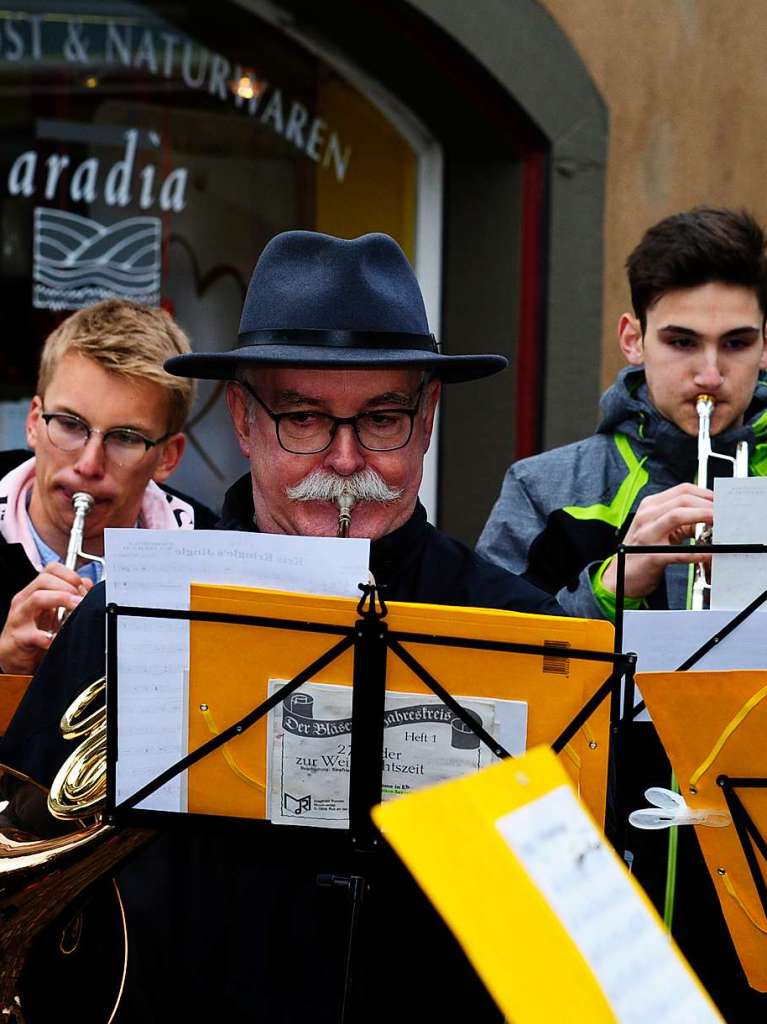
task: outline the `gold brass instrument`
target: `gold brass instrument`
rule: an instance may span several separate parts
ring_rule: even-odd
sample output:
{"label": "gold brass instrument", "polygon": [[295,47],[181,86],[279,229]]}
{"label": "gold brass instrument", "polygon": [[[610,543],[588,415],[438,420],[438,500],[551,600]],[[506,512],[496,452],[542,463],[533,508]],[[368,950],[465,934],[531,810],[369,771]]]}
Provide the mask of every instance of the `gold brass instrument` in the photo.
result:
{"label": "gold brass instrument", "polygon": [[[733,476],[744,479],[748,474],[748,444],[744,441],[738,443],[734,457],[714,452],[711,446],[710,426],[716,400],[708,394],[702,394],[697,397],[696,408],[699,422],[698,431],[698,458],[697,481],[699,487],[708,487],[708,459],[719,459],[733,464]],[[698,561],[695,565],[691,603],[691,609],[702,610],[706,605],[706,597],[711,585],[707,582],[705,564]],[[711,539],[711,528],[703,523],[697,523],[694,532],[694,540],[696,544],[708,544]]]}
{"label": "gold brass instrument", "polygon": [[[72,498],[74,517],[70,533],[64,565],[69,569],[74,570],[79,558],[89,561],[97,561],[104,567],[104,561],[101,557],[83,552],[82,547],[84,535],[86,518],[95,504],[93,497],[85,492],[76,492]],[[69,610],[61,606],[57,613],[57,624],[59,628],[68,616]]]}
{"label": "gold brass instrument", "polygon": [[[103,821],[100,813],[106,796],[106,711],[103,705],[93,712],[87,709],[104,693],[105,679],[94,682],[71,704],[60,723],[65,738],[82,740],[58,772],[47,798],[44,789],[20,773],[0,766],[0,1019],[15,1024],[47,1024],[47,1020],[35,1015],[35,995],[43,978],[33,986],[25,982],[25,966],[34,960],[36,972],[41,960],[40,945],[52,948],[48,959],[62,975],[61,999],[73,993],[67,960],[76,951],[84,930],[79,910],[87,889],[103,879],[108,879],[123,859],[154,835],[149,830],[117,829]],[[92,1017],[78,1003],[77,1018],[111,1023],[122,991],[127,965],[127,941],[123,911],[116,885],[111,881],[117,903],[109,909],[115,918],[115,930],[123,935],[123,949],[116,955],[114,985],[102,1010]],[[46,975],[44,985],[54,984]]]}

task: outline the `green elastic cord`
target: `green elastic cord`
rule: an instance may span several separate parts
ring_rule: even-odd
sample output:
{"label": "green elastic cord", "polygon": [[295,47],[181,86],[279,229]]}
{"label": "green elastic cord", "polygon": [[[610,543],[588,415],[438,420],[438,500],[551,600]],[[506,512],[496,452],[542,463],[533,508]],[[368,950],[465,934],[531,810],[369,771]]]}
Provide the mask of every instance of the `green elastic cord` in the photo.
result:
{"label": "green elastic cord", "polygon": [[[678,853],[678,826],[670,826],[669,831],[669,837],[664,908],[664,924],[669,934],[671,934],[674,914]],[[672,770],[671,781],[671,790],[676,793],[680,792],[676,776]]]}
{"label": "green elastic cord", "polygon": [[[605,617],[610,621],[614,622],[616,613],[616,595],[604,587],[602,580],[603,575],[608,566],[616,556],[611,555],[601,563],[591,580],[592,591],[597,602]],[[624,597],[624,609],[633,610],[647,607],[647,601],[643,598]]]}
{"label": "green elastic cord", "polygon": [[686,595],[685,606],[686,610],[690,610],[692,603],[692,597],[695,574],[695,563],[690,563],[688,567],[688,573]]}

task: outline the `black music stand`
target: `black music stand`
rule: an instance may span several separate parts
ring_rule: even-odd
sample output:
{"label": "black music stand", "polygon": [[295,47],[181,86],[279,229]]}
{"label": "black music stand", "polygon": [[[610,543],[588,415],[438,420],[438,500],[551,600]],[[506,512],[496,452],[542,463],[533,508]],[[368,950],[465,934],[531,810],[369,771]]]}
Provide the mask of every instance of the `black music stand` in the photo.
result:
{"label": "black music stand", "polygon": [[[107,817],[115,823],[150,826],[170,820],[221,826],[221,817],[143,809],[137,806],[166,783],[252,726],[302,685],[348,650],[353,650],[350,798],[348,840],[351,850],[369,856],[382,846],[382,838],[370,819],[370,809],[381,801],[381,767],[383,756],[383,724],[388,652],[403,662],[499,759],[510,756],[507,750],[464,709],[436,678],[404,647],[404,643],[457,646],[474,649],[602,662],[608,664],[610,673],[551,745],[558,754],[608,695],[615,710],[627,676],[633,676],[635,657],[629,654],[567,648],[566,655],[553,654],[550,646],[400,632],[388,628],[386,603],[375,586],[360,583],[362,595],[357,607],[358,619],[350,626],[213,612],[107,605]],[[124,800],[116,801],[116,768],[119,739],[117,730],[118,660],[117,637],[119,616],[213,622],[320,633],[339,638],[330,648],[246,715],[167,768]],[[349,932],[345,960],[343,1004],[340,1015],[342,1024],[352,1021],[355,965],[355,941],[368,882],[364,875],[319,874],[318,883],[346,888],[350,902]],[[285,832],[267,821],[245,820],[248,827]],[[338,833],[344,830],[319,828],[312,831]],[[241,824],[244,819],[225,819]]]}
{"label": "black music stand", "polygon": [[767,917],[767,884],[756,857],[756,849],[767,862],[767,843],[745,807],[738,793],[739,789],[767,789],[767,778],[755,777],[735,777],[724,775],[717,776],[717,784],[721,787],[757,892],[763,911]]}
{"label": "black music stand", "polygon": [[[640,545],[620,544],[616,551],[615,618],[615,654],[624,653],[624,621],[626,590],[626,559],[628,555],[662,555],[676,552],[690,554],[690,544]],[[628,811],[622,802],[621,783],[621,757],[625,744],[626,730],[645,709],[644,700],[634,703],[634,673],[625,677],[620,711],[615,714],[616,728],[616,759],[619,764],[615,795],[616,815],[619,820],[619,838],[621,834],[621,822],[624,821],[623,834],[625,838]],[[689,655],[674,672],[686,672],[693,667],[752,614],[767,601],[766,589],[745,607],[734,613],[730,621]],[[696,544],[694,549],[702,555],[715,554],[767,554],[767,544]],[[633,656],[636,664],[637,652],[632,651]]]}
{"label": "black music stand", "polygon": [[[722,788],[764,911],[767,916],[767,884],[755,857],[754,846],[767,861],[767,844],[748,813],[737,793],[738,788],[767,788],[767,779],[738,777],[734,778],[722,775],[716,780]],[[617,566],[615,637],[615,652],[622,652],[625,587],[625,558],[633,554],[666,554],[676,552],[690,554],[690,545],[621,545],[617,548]],[[674,671],[689,671],[767,601],[767,588],[735,615],[685,659]],[[618,732],[622,739],[625,735],[625,730],[645,708],[644,700],[634,705],[634,674],[625,678]],[[767,544],[701,544],[694,547],[700,554],[733,553],[767,554]],[[625,847],[629,809],[621,789],[621,774],[626,768],[619,760],[617,768],[616,803],[618,834]]]}

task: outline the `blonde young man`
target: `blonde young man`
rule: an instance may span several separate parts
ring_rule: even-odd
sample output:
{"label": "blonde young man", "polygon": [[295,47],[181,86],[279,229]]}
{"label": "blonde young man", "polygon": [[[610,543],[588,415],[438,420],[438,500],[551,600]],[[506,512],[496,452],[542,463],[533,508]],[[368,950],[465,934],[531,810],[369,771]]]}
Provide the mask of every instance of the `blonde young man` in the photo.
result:
{"label": "blonde young man", "polygon": [[182,430],[195,395],[193,382],[166,374],[161,365],[169,357],[190,352],[189,340],[166,312],[114,298],[73,313],[48,337],[42,353],[36,394],[32,400],[26,423],[27,442],[34,455],[19,450],[0,454],[0,670],[7,673],[32,674],[53,640],[56,609],[72,610],[102,574],[99,562],[85,560],[72,571],[63,565],[73,518],[72,495],[80,490],[92,495],[95,504],[86,521],[83,551],[102,556],[105,527],[182,528],[212,524],[212,514],[203,507],[160,486],[171,474],[182,456],[185,440]]}

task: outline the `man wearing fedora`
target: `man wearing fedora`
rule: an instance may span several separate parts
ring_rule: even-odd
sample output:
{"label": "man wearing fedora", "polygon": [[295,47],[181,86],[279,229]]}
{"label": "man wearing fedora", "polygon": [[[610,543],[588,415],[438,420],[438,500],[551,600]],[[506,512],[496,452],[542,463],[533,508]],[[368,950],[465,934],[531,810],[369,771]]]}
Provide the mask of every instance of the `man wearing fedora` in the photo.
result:
{"label": "man wearing fedora", "polygon": [[489,563],[429,526],[417,496],[442,382],[471,381],[503,370],[507,361],[499,355],[442,355],[429,330],[419,285],[401,249],[389,236],[373,234],[349,241],[309,231],[280,234],[267,245],[254,271],[242,313],[238,348],[225,352],[168,359],[166,368],[177,375],[229,380],[227,400],[241,449],[250,462],[250,473],[229,490],[223,509],[223,528],[286,534],[333,536],[337,533],[339,496],[346,494],[353,502],[349,535],[372,539],[371,570],[388,598],[558,613],[556,604],[512,574],[496,572]]}
{"label": "man wearing fedora", "polygon": [[[267,245],[255,269],[243,308],[238,347],[229,352],[172,357],[165,366],[174,375],[227,380],[227,400],[236,434],[251,470],[227,492],[220,528],[297,535],[336,535],[340,506],[349,511],[348,535],[371,538],[371,570],[387,599],[559,614],[561,609],[550,597],[429,526],[417,496],[442,383],[474,380],[504,369],[501,355],[443,355],[429,331],[420,290],[408,261],[393,239],[377,233],[349,241],[298,230],[279,235]],[[340,1020],[350,921],[348,879],[361,873],[356,854],[309,828],[257,845],[242,831],[235,838],[193,832],[167,832],[121,873],[132,951],[121,1023],[210,1018],[233,1024],[249,1021],[322,1023]],[[375,881],[364,905],[362,933],[353,950],[353,1002],[346,1021],[501,1020],[449,933],[395,859],[382,850],[372,871]],[[97,587],[77,609],[37,676],[6,737],[0,758],[48,785],[69,750],[56,731],[58,716],[85,683],[103,672],[103,592]],[[338,885],[318,886],[318,874],[340,880]]]}

